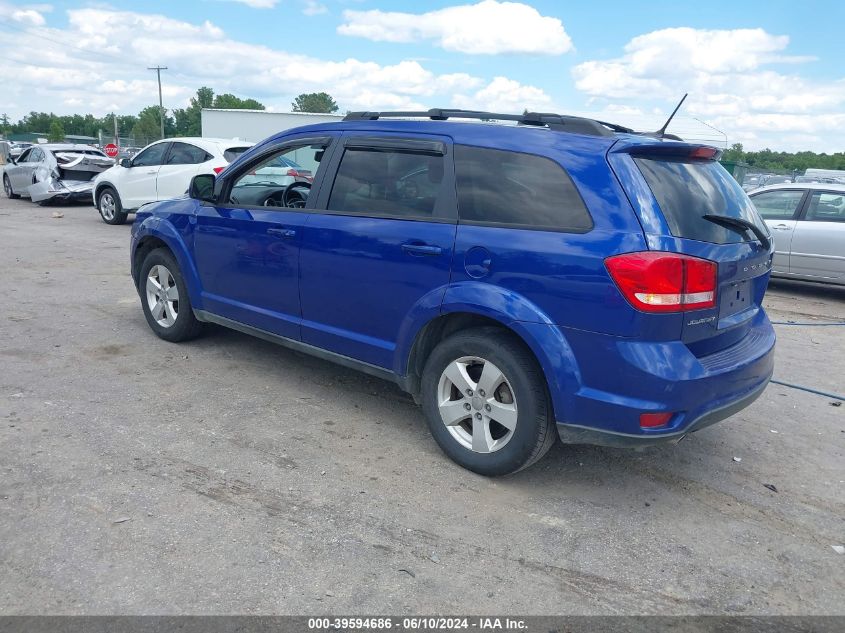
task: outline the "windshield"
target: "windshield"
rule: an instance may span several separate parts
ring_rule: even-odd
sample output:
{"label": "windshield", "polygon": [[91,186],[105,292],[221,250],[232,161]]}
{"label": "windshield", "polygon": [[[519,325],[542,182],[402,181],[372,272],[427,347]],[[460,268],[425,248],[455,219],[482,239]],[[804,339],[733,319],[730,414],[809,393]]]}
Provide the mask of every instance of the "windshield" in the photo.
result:
{"label": "windshield", "polygon": [[681,159],[636,157],[635,161],[652,191],[673,235],[677,237],[722,244],[756,240],[753,233],[716,224],[703,218],[707,213],[746,220],[760,227],[766,227],[746,194],[733,177],[717,161],[693,161]]}

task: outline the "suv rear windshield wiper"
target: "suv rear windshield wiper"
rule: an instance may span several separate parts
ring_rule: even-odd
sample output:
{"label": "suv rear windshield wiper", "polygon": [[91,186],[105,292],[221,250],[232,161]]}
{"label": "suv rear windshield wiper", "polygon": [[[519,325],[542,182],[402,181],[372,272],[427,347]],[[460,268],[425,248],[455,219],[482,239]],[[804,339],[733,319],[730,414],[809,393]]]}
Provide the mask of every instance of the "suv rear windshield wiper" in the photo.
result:
{"label": "suv rear windshield wiper", "polygon": [[771,244],[769,236],[757,225],[747,220],[741,218],[726,216],[715,214],[706,214],[701,217],[712,222],[729,228],[738,229],[744,232],[751,231],[763,245],[764,249],[768,250]]}

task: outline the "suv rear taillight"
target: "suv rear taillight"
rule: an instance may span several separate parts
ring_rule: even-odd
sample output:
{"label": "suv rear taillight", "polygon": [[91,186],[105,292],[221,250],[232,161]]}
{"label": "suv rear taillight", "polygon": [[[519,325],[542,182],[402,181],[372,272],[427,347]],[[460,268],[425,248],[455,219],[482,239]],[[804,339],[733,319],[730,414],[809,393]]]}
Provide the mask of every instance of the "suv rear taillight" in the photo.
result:
{"label": "suv rear taillight", "polygon": [[214,167],[213,170],[216,175],[218,175],[227,167],[225,166],[220,166],[218,167]]}
{"label": "suv rear taillight", "polygon": [[623,254],[606,258],[605,264],[612,278],[626,299],[637,309],[646,312],[676,312],[703,309],[715,307],[717,283],[717,263],[708,260],[670,252],[647,251]]}

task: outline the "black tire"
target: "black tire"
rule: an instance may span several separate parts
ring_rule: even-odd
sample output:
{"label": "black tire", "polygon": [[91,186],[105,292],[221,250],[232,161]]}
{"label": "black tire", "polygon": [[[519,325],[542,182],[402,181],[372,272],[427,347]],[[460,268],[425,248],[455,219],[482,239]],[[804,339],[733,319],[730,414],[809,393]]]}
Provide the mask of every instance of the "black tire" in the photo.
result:
{"label": "black tire", "polygon": [[16,199],[20,198],[20,195],[13,192],[10,180],[7,174],[3,174],[3,180],[4,190],[6,194],[9,199]]}
{"label": "black tire", "polygon": [[[543,457],[556,441],[558,437],[543,373],[532,353],[514,335],[497,328],[479,328],[456,333],[439,343],[426,362],[421,381],[421,400],[430,431],[441,448],[452,460],[467,469],[486,476],[498,476],[513,473],[528,467]],[[451,363],[464,357],[476,357],[492,363],[502,372],[512,390],[512,397],[516,404],[516,424],[508,441],[500,448],[492,452],[476,452],[460,443],[451,433],[441,417],[438,401],[441,376]],[[477,415],[474,408],[469,414]],[[470,416],[470,428],[474,427]]]}
{"label": "black tire", "polygon": [[[164,248],[159,248],[150,252],[146,257],[141,267],[139,282],[139,292],[145,317],[150,327],[156,335],[165,340],[172,342],[181,342],[195,338],[202,332],[203,324],[195,318],[184,280],[175,258],[170,251]],[[178,299],[175,303],[176,313],[175,321],[170,326],[165,326],[159,323],[153,314],[147,291],[147,282],[151,269],[157,266],[163,266],[170,274],[178,293]]]}
{"label": "black tire", "polygon": [[[123,208],[120,198],[116,191],[111,187],[104,187],[98,192],[97,199],[97,208],[102,220],[109,225],[120,225],[126,222],[128,214]],[[113,202],[114,210],[112,214],[107,210],[110,208],[109,201]]]}

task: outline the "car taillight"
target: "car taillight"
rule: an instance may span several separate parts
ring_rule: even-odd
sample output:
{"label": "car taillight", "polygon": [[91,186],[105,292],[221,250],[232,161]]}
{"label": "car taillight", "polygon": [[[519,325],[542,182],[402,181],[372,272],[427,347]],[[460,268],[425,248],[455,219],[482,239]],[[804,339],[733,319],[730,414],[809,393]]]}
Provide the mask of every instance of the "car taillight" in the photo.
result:
{"label": "car taillight", "polygon": [[717,264],[711,261],[676,253],[649,251],[622,254],[608,258],[604,262],[612,278],[626,299],[636,308],[645,312],[676,312],[702,309],[715,307],[717,282]]}
{"label": "car taillight", "polygon": [[225,166],[220,166],[218,167],[214,167],[213,170],[216,175],[218,175],[227,167]]}
{"label": "car taillight", "polygon": [[287,176],[296,178],[300,177],[300,174],[297,170],[293,169],[289,169],[287,172]]}

